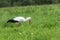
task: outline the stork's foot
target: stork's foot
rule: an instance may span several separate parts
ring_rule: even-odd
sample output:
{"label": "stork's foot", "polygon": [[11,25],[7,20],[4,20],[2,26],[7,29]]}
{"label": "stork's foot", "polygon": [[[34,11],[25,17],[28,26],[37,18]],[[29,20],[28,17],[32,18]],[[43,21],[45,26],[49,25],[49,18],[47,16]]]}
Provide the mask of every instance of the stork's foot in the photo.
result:
{"label": "stork's foot", "polygon": [[18,22],[17,27],[20,27],[21,25],[21,23],[19,23]]}

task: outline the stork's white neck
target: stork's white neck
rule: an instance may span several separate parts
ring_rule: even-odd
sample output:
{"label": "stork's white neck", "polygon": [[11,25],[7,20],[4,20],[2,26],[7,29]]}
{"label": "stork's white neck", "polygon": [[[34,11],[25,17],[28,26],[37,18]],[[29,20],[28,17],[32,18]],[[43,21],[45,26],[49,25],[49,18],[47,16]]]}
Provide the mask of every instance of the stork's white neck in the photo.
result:
{"label": "stork's white neck", "polygon": [[31,20],[31,17],[28,17],[24,20],[27,21]]}

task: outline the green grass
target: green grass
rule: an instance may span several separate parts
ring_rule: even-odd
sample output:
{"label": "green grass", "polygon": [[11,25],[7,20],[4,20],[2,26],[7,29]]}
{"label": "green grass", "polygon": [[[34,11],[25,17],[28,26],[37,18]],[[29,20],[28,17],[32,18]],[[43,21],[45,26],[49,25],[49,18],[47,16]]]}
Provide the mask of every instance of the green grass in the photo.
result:
{"label": "green grass", "polygon": [[[60,40],[60,4],[55,4],[57,5],[47,5],[35,6],[31,6],[17,7],[12,7],[0,8],[0,40]],[[6,24],[6,22],[7,20],[12,18],[17,16],[22,16],[26,17],[31,16],[32,18],[32,22],[29,26],[28,22],[22,23],[22,25],[18,27],[17,26],[17,25],[10,23]],[[5,23],[7,26],[8,27],[4,27]]]}

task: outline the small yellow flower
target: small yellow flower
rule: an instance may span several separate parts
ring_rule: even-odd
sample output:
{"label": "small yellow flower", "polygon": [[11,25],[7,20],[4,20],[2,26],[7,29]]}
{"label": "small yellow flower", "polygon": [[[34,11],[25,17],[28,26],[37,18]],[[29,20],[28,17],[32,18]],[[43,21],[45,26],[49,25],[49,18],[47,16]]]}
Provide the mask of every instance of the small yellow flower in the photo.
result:
{"label": "small yellow flower", "polygon": [[32,36],[34,33],[31,33]]}
{"label": "small yellow flower", "polygon": [[18,33],[21,35],[23,33]]}

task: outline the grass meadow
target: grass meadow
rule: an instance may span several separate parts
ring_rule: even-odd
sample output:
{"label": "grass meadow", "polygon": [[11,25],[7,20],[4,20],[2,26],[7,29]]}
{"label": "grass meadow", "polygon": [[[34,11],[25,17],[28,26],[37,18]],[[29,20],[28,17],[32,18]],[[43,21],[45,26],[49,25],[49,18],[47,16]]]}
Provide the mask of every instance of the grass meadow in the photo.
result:
{"label": "grass meadow", "polygon": [[[55,4],[57,5],[47,5],[33,6],[24,6],[22,7],[23,6],[19,7],[10,7],[0,8],[0,40],[60,40],[60,4]],[[32,18],[32,23],[31,24],[27,24],[29,23],[27,22],[22,23],[22,25],[18,27],[16,26],[18,25],[11,23],[6,24],[8,23],[6,23],[8,19],[10,19],[14,17],[16,17],[17,16],[22,16],[26,17],[31,16]],[[7,25],[5,28],[4,25]]]}

